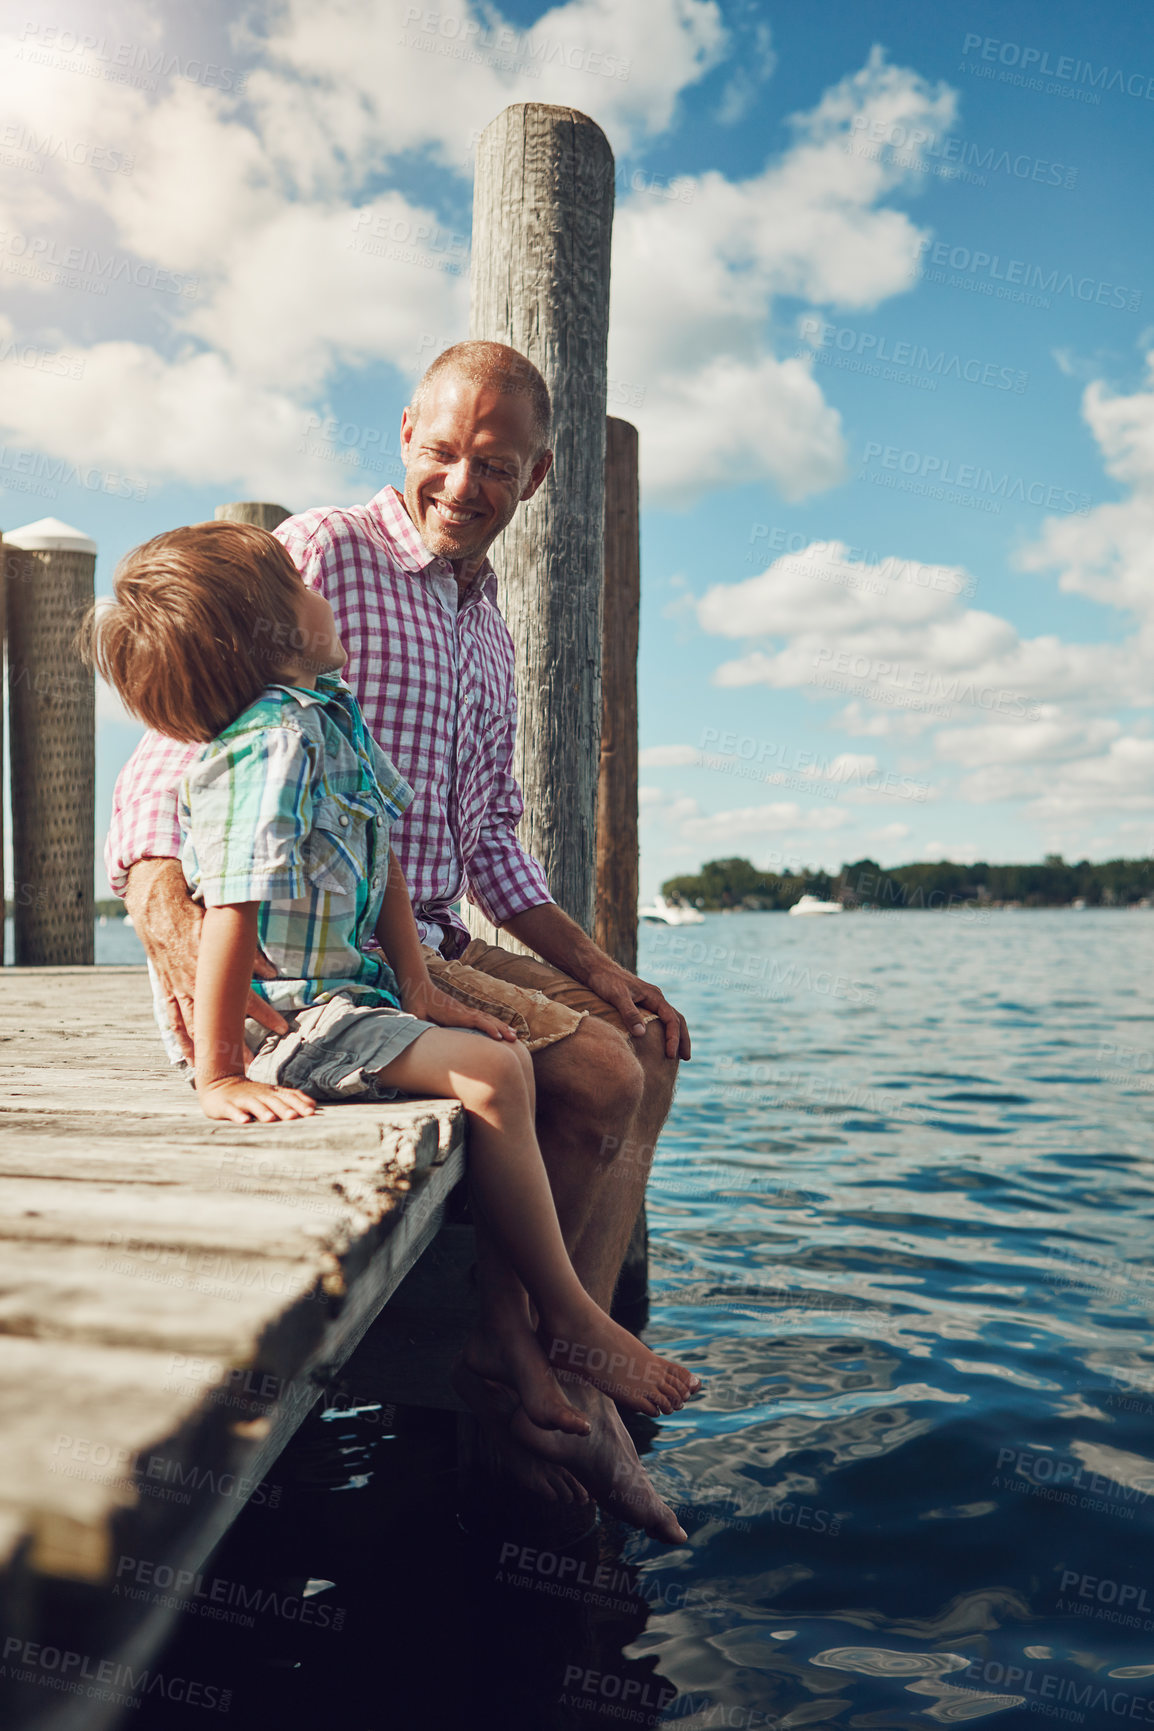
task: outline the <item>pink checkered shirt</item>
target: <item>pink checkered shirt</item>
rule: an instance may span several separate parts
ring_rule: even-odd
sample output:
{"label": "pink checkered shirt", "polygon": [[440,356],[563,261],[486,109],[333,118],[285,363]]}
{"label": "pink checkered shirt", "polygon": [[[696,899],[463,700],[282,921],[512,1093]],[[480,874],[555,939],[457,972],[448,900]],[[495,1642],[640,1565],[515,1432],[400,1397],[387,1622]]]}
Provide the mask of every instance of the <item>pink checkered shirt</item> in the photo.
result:
{"label": "pink checkered shirt", "polygon": [[[345,674],[360,700],[370,732],[414,790],[415,800],[391,833],[423,937],[438,944],[441,929],[457,932],[457,951],[469,935],[451,905],[464,893],[495,925],[551,899],[542,868],[515,839],[524,801],[511,769],[516,720],[513,641],[496,604],[496,579],[489,562],[459,607],[456,582],[448,562],[430,555],[395,489],[387,486],[363,507],[314,509],[287,520],[275,531],[309,584],[328,598],[350,658]],[[145,857],[178,857],[177,788],[199,748],[150,733],[142,741],[117,779],[105,860],[112,889],[123,897],[129,866]]]}

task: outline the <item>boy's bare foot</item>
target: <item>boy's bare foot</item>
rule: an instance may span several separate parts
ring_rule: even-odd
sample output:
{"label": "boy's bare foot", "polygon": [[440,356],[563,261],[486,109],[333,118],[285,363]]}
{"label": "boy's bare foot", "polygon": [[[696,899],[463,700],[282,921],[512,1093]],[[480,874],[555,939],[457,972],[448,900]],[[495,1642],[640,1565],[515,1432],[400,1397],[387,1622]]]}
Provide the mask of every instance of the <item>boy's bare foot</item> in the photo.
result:
{"label": "boy's bare foot", "polygon": [[567,1469],[608,1512],[667,1544],[681,1544],[687,1537],[670,1507],[662,1500],[648,1478],[618,1412],[610,1400],[591,1387],[574,1384],[573,1401],[587,1413],[592,1425],[591,1435],[583,1438],[538,1429],[519,1410],[509,1420],[509,1433],[513,1441],[555,1465]]}
{"label": "boy's bare foot", "polygon": [[[463,1353],[452,1367],[451,1380],[457,1391],[470,1407],[495,1446],[503,1472],[523,1490],[546,1501],[562,1504],[587,1505],[591,1500],[583,1485],[563,1465],[546,1459],[514,1439],[509,1428],[512,1415],[522,1410],[512,1389],[478,1375],[466,1365]],[[532,1426],[537,1435],[547,1434]]]}
{"label": "boy's bare foot", "polygon": [[559,1430],[582,1436],[589,1434],[589,1421],[568,1402],[529,1323],[528,1312],[522,1306],[519,1314],[505,1308],[498,1317],[486,1317],[472,1333],[459,1358],[465,1369],[478,1377],[515,1390],[517,1398],[534,1425],[548,1431]]}
{"label": "boy's bare foot", "polygon": [[541,1332],[550,1362],[567,1382],[578,1377],[630,1409],[655,1417],[681,1408],[687,1398],[701,1387],[701,1379],[684,1367],[654,1353],[590,1300],[586,1308],[570,1318],[551,1316],[543,1320]]}

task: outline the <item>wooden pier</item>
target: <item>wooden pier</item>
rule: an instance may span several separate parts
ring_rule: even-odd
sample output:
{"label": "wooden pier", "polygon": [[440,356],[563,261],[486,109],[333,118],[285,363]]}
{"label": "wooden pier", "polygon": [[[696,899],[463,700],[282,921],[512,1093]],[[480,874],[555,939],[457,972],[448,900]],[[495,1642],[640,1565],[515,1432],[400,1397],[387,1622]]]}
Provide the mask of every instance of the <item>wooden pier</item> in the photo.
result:
{"label": "wooden pier", "polygon": [[[274,1125],[212,1123],[202,1116],[188,1082],[171,1072],[158,1041],[143,967],[0,969],[0,1375],[5,1389],[0,1411],[0,1724],[42,1731],[101,1731],[121,1718],[115,1687],[90,1686],[153,1662],[179,1610],[125,1600],[113,1590],[127,1557],[195,1573],[249,1499],[271,1499],[267,1476],[278,1455],[385,1305],[439,1230],[448,1196],[464,1172],[463,1113],[454,1100],[322,1107],[313,1118]],[[434,1365],[421,1401],[448,1406],[442,1368]],[[388,1377],[388,1332],[373,1354],[374,1384]],[[370,1397],[405,1399],[393,1384]]]}

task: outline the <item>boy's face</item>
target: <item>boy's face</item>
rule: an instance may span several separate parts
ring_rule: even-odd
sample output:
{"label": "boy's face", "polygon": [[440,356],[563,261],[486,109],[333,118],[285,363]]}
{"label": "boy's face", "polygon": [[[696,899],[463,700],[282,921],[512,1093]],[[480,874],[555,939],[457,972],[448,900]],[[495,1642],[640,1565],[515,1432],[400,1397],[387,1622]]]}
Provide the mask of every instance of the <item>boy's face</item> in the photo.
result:
{"label": "boy's face", "polygon": [[340,672],[347,663],[348,655],[339,637],[331,605],[320,592],[309,588],[302,581],[296,609],[296,630],[293,636],[290,664],[283,671],[280,682],[306,687],[321,673]]}

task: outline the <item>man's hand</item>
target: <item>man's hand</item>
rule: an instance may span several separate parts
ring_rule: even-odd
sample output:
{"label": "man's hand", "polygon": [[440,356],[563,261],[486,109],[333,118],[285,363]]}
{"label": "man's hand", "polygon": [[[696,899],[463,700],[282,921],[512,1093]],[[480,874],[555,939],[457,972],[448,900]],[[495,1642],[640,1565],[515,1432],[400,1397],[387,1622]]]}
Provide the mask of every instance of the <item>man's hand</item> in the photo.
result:
{"label": "man's hand", "polygon": [[653,1011],[664,1024],[666,1056],[688,1060],[691,1056],[691,1043],[686,1021],[666,999],[658,987],[646,982],[606,957],[586,973],[584,981],[588,988],[616,1009],[631,1034],[638,1038],[645,1032],[645,1024],[635,1019],[638,1007]]}
{"label": "man's hand", "polygon": [[666,1057],[688,1060],[692,1052],[686,1020],[667,1001],[660,989],[618,965],[588,937],[581,927],[553,902],[535,906],[505,921],[505,929],[548,962],[583,983],[617,1011],[630,1035],[642,1037],[646,1026],[637,1017],[638,1007],[653,1011],[664,1024]]}
{"label": "man's hand", "polygon": [[[125,899],[129,914],[159,980],[165,1000],[169,1024],[190,1064],[194,1061],[193,1031],[195,978],[203,908],[191,899],[179,861],[172,858],[139,860],[129,871]],[[257,994],[250,992],[245,1014],[276,1034],[285,1034],[289,1028],[283,1017]],[[255,971],[262,978],[273,977],[276,970],[258,953]]]}

